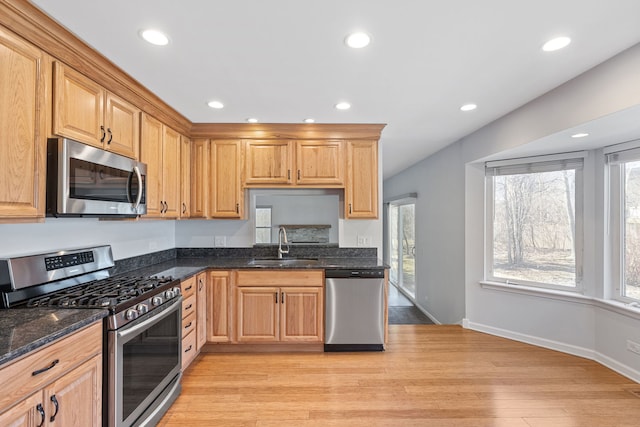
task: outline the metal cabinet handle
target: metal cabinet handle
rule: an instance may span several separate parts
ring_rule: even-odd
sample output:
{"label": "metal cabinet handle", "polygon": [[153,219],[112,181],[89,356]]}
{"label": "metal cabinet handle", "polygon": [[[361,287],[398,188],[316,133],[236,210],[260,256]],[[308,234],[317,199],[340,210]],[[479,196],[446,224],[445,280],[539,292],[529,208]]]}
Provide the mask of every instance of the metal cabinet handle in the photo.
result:
{"label": "metal cabinet handle", "polygon": [[239,214],[239,203],[236,203],[236,213]]}
{"label": "metal cabinet handle", "polygon": [[275,292],[275,304],[279,303],[278,302],[278,292]]}
{"label": "metal cabinet handle", "polygon": [[297,173],[297,179],[300,180],[301,178],[301,172],[298,168]]}
{"label": "metal cabinet handle", "polygon": [[185,214],[186,212],[187,206],[186,208],[186,203],[182,202],[184,203],[182,203],[183,207],[182,213]]}
{"label": "metal cabinet handle", "polygon": [[291,170],[289,169],[287,173],[287,179],[290,180],[291,178]]}
{"label": "metal cabinet handle", "polygon": [[353,213],[352,212],[352,205],[353,204],[349,203],[349,214]]}
{"label": "metal cabinet handle", "polygon": [[104,142],[106,135],[105,129],[104,126],[100,126],[101,134],[100,142]]}
{"label": "metal cabinet handle", "polygon": [[193,322],[190,322],[183,328],[186,329],[190,328]]}
{"label": "metal cabinet handle", "polygon": [[40,413],[41,417],[41,423],[36,427],[42,427],[44,424],[46,420],[46,417],[44,409],[41,403],[36,406],[36,410]]}
{"label": "metal cabinet handle", "polygon": [[54,414],[50,417],[50,422],[54,422],[56,417],[59,410],[59,404],[55,395],[52,395],[50,399],[53,403],[54,404],[55,410]]}
{"label": "metal cabinet handle", "polygon": [[32,372],[32,376],[36,376],[49,370],[53,368],[59,363],[59,359],[56,359],[47,367],[37,370]]}
{"label": "metal cabinet handle", "polygon": [[109,138],[107,142],[107,144],[110,144],[113,138],[113,136],[112,132],[110,128],[107,128],[107,132],[109,133]]}
{"label": "metal cabinet handle", "polygon": [[186,292],[193,288],[193,285],[189,285],[191,286],[186,287],[184,291],[185,292]]}
{"label": "metal cabinet handle", "polygon": [[185,311],[186,311],[192,308],[192,306],[194,305],[190,304],[186,307],[185,306]]}
{"label": "metal cabinet handle", "polygon": [[284,297],[285,295],[283,291],[281,294],[281,303],[283,304],[285,303],[285,299]]}
{"label": "metal cabinet handle", "polygon": [[192,345],[190,345],[185,351],[184,349],[184,353],[186,353],[192,349]]}
{"label": "metal cabinet handle", "polygon": [[202,290],[203,288],[203,283],[202,279],[199,279],[199,290]]}

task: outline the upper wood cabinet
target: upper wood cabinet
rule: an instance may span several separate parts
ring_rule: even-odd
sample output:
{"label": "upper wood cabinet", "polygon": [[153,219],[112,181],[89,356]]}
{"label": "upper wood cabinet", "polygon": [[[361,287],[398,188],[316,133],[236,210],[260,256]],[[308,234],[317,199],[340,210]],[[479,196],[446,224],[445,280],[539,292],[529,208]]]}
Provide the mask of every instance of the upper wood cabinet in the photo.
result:
{"label": "upper wood cabinet", "polygon": [[49,58],[39,49],[0,27],[0,219],[22,219],[43,218],[45,213],[46,139],[46,101],[47,73]]}
{"label": "upper wood cabinet", "polygon": [[288,184],[292,183],[292,167],[293,151],[292,142],[287,140],[249,140],[245,142],[245,184]]}
{"label": "upper wood cabinet", "polygon": [[54,62],[53,111],[53,133],[117,153],[132,158],[138,158],[140,139],[140,110],[131,104],[107,91],[98,84],[83,75],[59,62]]}
{"label": "upper wood cabinet", "polygon": [[191,153],[192,143],[190,139],[184,136],[181,136],[180,152],[181,160],[180,171],[181,175],[180,184],[181,190],[180,197],[181,201],[180,206],[180,218],[189,218],[191,215]]}
{"label": "upper wood cabinet", "polygon": [[180,191],[181,135],[154,118],[143,113],[141,129],[141,161],[147,164],[146,191],[147,217],[177,218],[180,214]]}
{"label": "upper wood cabinet", "polygon": [[190,215],[191,218],[206,218],[208,210],[208,192],[211,185],[209,178],[209,139],[194,139],[191,146],[191,165],[190,172],[191,176],[190,183],[190,202],[191,200]]}
{"label": "upper wood cabinet", "polygon": [[283,140],[247,140],[245,144],[245,171],[244,180],[246,186],[269,186],[292,185],[326,187],[341,187],[344,183],[344,155],[343,142],[335,140],[303,140],[299,141]]}
{"label": "upper wood cabinet", "polygon": [[325,186],[344,185],[344,171],[345,167],[343,142],[339,141],[314,140],[296,141],[296,165],[295,182],[299,185],[321,185]]}
{"label": "upper wood cabinet", "polygon": [[378,216],[378,168],[377,141],[349,141],[347,147],[347,182],[345,188],[345,218],[350,219],[376,219]]}
{"label": "upper wood cabinet", "polygon": [[[242,155],[242,145],[240,140],[213,140],[210,145],[210,160],[209,164],[211,173],[209,197],[210,203],[208,215],[213,218],[242,218],[244,215],[244,192],[241,185]],[[267,152],[258,150],[261,155]]]}

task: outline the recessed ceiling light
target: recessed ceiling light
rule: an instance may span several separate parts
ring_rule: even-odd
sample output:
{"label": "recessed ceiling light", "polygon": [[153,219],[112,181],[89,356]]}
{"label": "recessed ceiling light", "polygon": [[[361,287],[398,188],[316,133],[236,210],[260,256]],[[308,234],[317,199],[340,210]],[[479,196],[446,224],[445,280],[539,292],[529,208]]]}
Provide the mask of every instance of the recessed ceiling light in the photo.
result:
{"label": "recessed ceiling light", "polygon": [[224,108],[224,104],[222,102],[213,100],[215,101],[209,101],[207,105],[212,108],[216,109],[220,109]]}
{"label": "recessed ceiling light", "polygon": [[471,111],[476,109],[478,105],[471,103],[461,106],[460,109],[462,111]]}
{"label": "recessed ceiling light", "polygon": [[152,29],[147,29],[140,32],[141,37],[148,42],[155,45],[161,46],[168,45],[169,41],[168,37],[160,31]]}
{"label": "recessed ceiling light", "polygon": [[543,51],[548,52],[555,51],[563,48],[569,45],[571,41],[570,37],[562,36],[561,37],[557,37],[546,42],[542,47]]}
{"label": "recessed ceiling light", "polygon": [[350,103],[346,102],[340,102],[334,106],[336,107],[334,108],[341,110],[347,110],[351,108],[351,107]]}
{"label": "recessed ceiling light", "polygon": [[589,134],[587,133],[577,133],[570,136],[573,138],[583,138],[589,136]]}
{"label": "recessed ceiling light", "polygon": [[315,121],[315,119],[311,118],[307,118],[303,120],[305,124],[306,123],[314,123]]}
{"label": "recessed ceiling light", "polygon": [[348,47],[359,49],[368,46],[370,43],[371,39],[369,35],[363,32],[358,32],[348,35],[345,39],[345,43]]}
{"label": "recessed ceiling light", "polygon": [[258,119],[256,118],[248,118],[246,121],[249,123],[257,123],[258,121]]}

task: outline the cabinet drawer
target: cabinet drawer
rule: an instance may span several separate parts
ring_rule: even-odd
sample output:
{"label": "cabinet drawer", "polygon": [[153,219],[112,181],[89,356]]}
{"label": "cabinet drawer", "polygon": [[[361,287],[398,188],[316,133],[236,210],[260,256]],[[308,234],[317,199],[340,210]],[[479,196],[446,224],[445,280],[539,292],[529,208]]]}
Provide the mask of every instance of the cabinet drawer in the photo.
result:
{"label": "cabinet drawer", "polygon": [[196,348],[196,333],[192,332],[185,336],[182,341],[182,370],[186,369],[195,357],[197,355]]}
{"label": "cabinet drawer", "polygon": [[280,270],[240,270],[236,272],[236,286],[323,286],[324,282],[324,274],[323,270],[295,270],[284,269]]}
{"label": "cabinet drawer", "polygon": [[184,299],[186,299],[190,296],[195,294],[196,288],[196,276],[193,276],[189,278],[182,281],[181,282],[181,291]]}
{"label": "cabinet drawer", "polygon": [[185,318],[196,311],[196,295],[194,294],[185,299],[183,299],[182,306],[182,316],[183,320]]}
{"label": "cabinet drawer", "polygon": [[196,329],[196,318],[195,313],[192,313],[188,316],[183,318],[182,323],[182,334],[183,340],[185,336],[191,332]]}
{"label": "cabinet drawer", "polygon": [[10,385],[0,395],[0,412],[9,405],[16,402],[49,384],[64,374],[97,354],[102,354],[102,322],[98,322],[65,338],[61,339],[46,347],[29,354],[23,358],[0,369],[0,384]]}

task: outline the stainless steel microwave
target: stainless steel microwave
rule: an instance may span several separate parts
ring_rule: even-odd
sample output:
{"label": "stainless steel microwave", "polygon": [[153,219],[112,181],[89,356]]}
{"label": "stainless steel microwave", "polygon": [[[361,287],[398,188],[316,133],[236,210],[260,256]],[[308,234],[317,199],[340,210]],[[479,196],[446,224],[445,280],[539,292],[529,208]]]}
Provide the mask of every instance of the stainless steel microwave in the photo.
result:
{"label": "stainless steel microwave", "polygon": [[146,214],[145,185],[146,165],[135,160],[107,151],[75,141],[63,138],[49,138],[47,146],[47,167],[46,208],[47,216],[130,217]]}

